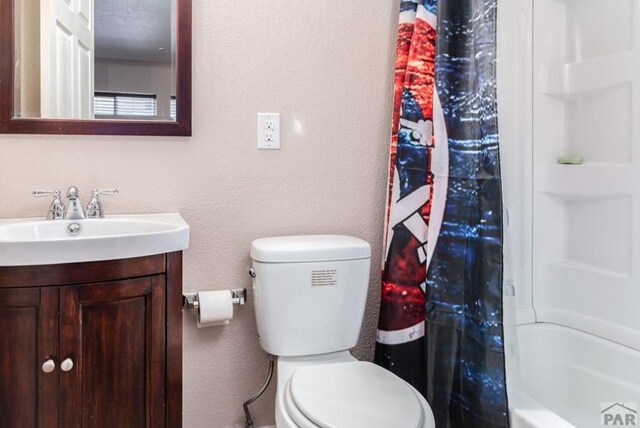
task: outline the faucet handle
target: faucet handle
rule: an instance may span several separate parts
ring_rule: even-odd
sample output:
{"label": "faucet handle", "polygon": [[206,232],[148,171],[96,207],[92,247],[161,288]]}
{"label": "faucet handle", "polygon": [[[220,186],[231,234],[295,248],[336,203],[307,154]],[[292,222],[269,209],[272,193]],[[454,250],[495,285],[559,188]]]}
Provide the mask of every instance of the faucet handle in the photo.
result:
{"label": "faucet handle", "polygon": [[93,189],[92,192],[92,198],[95,197],[99,195],[105,195],[114,196],[119,194],[119,193],[118,189],[112,188],[110,189]]}
{"label": "faucet handle", "polygon": [[119,191],[114,188],[112,189],[93,189],[91,195],[91,199],[87,206],[86,213],[87,218],[104,218],[104,212],[102,208],[102,204],[99,198],[99,195],[103,195],[114,196],[119,194]]}
{"label": "faucet handle", "polygon": [[35,190],[31,192],[33,197],[40,197],[53,196],[53,199],[49,207],[47,214],[47,219],[54,220],[62,219],[64,217],[65,207],[61,199],[61,192],[58,190],[51,191],[47,190]]}
{"label": "faucet handle", "polygon": [[59,198],[60,198],[61,194],[62,193],[58,190],[53,191],[47,190],[33,190],[32,192],[32,196],[35,197],[40,197],[53,196]]}

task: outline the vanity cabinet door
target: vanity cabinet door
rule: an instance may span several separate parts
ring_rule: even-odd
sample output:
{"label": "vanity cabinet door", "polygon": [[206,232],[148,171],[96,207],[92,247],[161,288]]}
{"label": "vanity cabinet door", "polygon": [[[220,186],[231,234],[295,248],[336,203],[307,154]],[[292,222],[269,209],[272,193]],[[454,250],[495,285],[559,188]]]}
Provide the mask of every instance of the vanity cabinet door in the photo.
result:
{"label": "vanity cabinet door", "polygon": [[134,428],[143,427],[156,428],[165,426],[165,371],[166,367],[165,350],[165,274],[120,281],[60,287],[60,360],[73,362],[60,367],[60,427],[99,427],[112,428],[121,427]]}
{"label": "vanity cabinet door", "polygon": [[58,288],[34,288],[8,288],[0,289],[0,427],[31,428],[35,427],[44,428],[58,427],[58,363],[57,355],[58,333]]}

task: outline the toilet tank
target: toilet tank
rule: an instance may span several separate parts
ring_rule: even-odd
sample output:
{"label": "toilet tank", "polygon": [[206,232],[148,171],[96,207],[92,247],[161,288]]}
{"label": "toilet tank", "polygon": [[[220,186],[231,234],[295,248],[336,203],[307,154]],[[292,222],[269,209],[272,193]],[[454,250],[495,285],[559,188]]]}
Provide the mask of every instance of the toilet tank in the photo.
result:
{"label": "toilet tank", "polygon": [[260,344],[265,351],[273,355],[284,356],[302,356],[335,352],[349,349],[357,345],[364,312],[369,280],[371,250],[369,243],[355,237],[336,235],[309,235],[266,238],[254,240],[251,247],[252,266],[254,271],[253,285],[254,303]]}

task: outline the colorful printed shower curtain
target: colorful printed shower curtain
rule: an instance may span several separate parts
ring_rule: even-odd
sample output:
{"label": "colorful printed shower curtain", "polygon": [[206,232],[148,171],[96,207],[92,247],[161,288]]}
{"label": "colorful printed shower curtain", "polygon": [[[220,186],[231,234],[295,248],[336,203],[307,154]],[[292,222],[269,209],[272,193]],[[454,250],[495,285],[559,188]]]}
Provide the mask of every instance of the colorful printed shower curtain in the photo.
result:
{"label": "colorful printed shower curtain", "polygon": [[498,142],[495,65],[497,0],[401,0],[390,165],[390,176],[382,285],[382,296],[375,362],[405,379],[425,395],[433,410],[438,428],[508,427],[502,319],[502,200]]}

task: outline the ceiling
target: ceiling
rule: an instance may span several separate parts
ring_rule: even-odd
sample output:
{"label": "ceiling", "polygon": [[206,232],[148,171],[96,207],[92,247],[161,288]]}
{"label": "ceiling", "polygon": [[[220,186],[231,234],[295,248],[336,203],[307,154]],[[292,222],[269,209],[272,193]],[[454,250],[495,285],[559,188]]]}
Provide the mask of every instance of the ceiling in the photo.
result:
{"label": "ceiling", "polygon": [[171,36],[172,22],[172,7],[176,0],[94,0],[95,29],[95,58],[110,59],[168,62],[172,60],[172,40]]}

